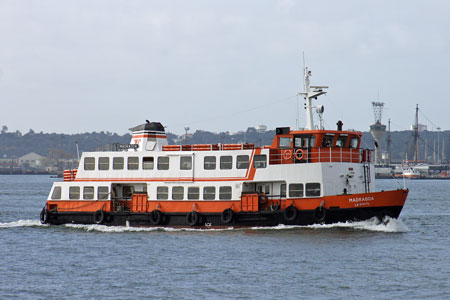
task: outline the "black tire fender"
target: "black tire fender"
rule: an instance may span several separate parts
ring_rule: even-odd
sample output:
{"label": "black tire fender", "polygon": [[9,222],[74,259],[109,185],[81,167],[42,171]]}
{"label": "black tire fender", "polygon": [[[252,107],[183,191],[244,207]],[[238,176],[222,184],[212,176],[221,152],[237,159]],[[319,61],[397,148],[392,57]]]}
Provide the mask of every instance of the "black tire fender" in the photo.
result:
{"label": "black tire fender", "polygon": [[197,225],[200,219],[198,212],[194,211],[190,211],[186,216],[186,223],[191,226],[193,226]]}
{"label": "black tire fender", "polygon": [[104,222],[105,218],[105,214],[103,210],[101,209],[95,212],[93,217],[94,223],[98,224],[102,224]]}
{"label": "black tire fender", "polygon": [[316,222],[323,223],[325,221],[327,212],[327,209],[322,206],[318,206],[314,211],[314,218]]}
{"label": "black tire fender", "polygon": [[228,224],[232,222],[234,218],[234,211],[230,208],[226,209],[221,213],[221,221],[224,223]]}
{"label": "black tire fender", "polygon": [[152,211],[149,216],[150,220],[150,223],[153,225],[159,225],[161,223],[163,216],[162,212],[160,210],[156,209]]}
{"label": "black tire fender", "polygon": [[283,212],[283,216],[286,221],[292,221],[296,219],[298,214],[298,209],[293,205],[289,205]]}
{"label": "black tire fender", "polygon": [[46,207],[44,207],[41,212],[40,215],[40,220],[41,224],[46,224],[48,223],[49,213],[49,212]]}

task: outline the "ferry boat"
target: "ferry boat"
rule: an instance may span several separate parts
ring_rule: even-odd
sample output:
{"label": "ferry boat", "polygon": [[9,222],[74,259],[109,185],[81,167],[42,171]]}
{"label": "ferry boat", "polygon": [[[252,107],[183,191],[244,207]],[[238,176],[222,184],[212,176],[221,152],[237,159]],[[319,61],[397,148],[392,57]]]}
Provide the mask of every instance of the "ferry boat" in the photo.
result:
{"label": "ferry boat", "polygon": [[[130,144],[120,146],[120,151],[96,152],[83,152],[77,169],[64,171],[64,181],[54,183],[40,216],[41,223],[58,224],[70,223],[139,226],[228,227],[251,226],[302,225],[363,220],[375,217],[381,220],[387,216],[397,219],[409,194],[407,189],[375,192],[375,175],[371,150],[360,148],[362,132],[342,129],[343,122],[339,121],[336,130],[324,130],[322,119],[323,106],[314,107],[312,101],[326,93],[327,86],[310,86],[311,72],[305,68],[305,90],[301,95],[305,98],[306,126],[303,130],[293,130],[288,127],[277,128],[272,144],[260,147],[253,144],[215,144],[169,145],[163,125],[158,122],[148,122],[130,129],[133,135]],[[314,125],[313,112],[319,113],[320,124]]]}

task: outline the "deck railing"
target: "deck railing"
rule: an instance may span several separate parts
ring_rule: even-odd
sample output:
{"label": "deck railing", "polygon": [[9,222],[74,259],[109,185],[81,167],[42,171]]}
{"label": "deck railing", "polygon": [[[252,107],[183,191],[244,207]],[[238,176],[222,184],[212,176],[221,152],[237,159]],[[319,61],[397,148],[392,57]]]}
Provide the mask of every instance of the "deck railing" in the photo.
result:
{"label": "deck railing", "polygon": [[315,148],[291,150],[293,149],[270,149],[269,164],[281,164],[304,163],[333,162],[346,162],[359,163],[366,162],[370,164],[373,150],[364,149],[342,148],[335,148],[313,147]]}

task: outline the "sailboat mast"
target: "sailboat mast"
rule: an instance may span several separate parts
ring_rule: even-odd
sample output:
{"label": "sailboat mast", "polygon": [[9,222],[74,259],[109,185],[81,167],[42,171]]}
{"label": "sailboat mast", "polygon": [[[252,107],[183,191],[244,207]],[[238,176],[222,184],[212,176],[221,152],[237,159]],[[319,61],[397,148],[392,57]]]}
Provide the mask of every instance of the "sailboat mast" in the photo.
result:
{"label": "sailboat mast", "polygon": [[419,137],[418,130],[418,104],[416,104],[415,124],[414,127],[414,162],[417,163],[418,161],[418,135]]}

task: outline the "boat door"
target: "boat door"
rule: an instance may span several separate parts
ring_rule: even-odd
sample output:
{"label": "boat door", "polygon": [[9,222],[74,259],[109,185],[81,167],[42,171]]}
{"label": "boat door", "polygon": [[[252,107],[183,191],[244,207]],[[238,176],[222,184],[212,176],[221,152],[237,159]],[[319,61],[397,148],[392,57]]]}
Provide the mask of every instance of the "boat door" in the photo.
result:
{"label": "boat door", "polygon": [[311,149],[314,147],[316,138],[314,135],[307,135],[304,134],[300,135],[294,135],[293,149],[294,157],[294,163],[304,163],[309,162]]}

